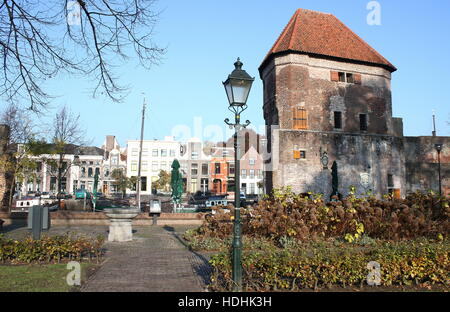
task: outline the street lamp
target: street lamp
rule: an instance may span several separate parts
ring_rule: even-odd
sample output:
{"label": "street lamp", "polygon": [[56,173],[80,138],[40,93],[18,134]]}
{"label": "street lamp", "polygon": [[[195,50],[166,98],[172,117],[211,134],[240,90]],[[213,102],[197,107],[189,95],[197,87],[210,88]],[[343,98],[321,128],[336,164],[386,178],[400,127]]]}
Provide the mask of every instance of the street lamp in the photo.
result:
{"label": "street lamp", "polygon": [[441,143],[436,143],[435,146],[436,152],[437,150],[438,158],[438,167],[439,191],[439,195],[442,196],[441,189],[441,171],[440,154],[442,150],[443,146],[443,144]]}
{"label": "street lamp", "polygon": [[241,261],[242,245],[241,230],[240,207],[240,149],[238,145],[238,135],[240,130],[247,127],[250,123],[250,121],[246,120],[245,124],[240,124],[240,115],[247,107],[247,99],[254,79],[244,70],[242,70],[243,63],[238,59],[234,64],[235,68],[223,84],[228,98],[229,104],[228,109],[234,114],[235,120],[233,124],[228,118],[224,119],[226,124],[235,129],[234,138],[235,164],[235,210],[233,234],[232,253],[233,276],[234,288],[235,291],[242,291],[242,266]]}

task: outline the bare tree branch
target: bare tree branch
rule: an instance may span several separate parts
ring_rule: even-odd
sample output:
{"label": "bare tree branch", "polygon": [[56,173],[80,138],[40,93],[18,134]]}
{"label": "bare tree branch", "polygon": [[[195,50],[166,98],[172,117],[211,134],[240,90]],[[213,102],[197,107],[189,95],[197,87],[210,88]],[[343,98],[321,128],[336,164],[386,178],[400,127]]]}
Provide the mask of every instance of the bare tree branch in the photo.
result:
{"label": "bare tree branch", "polygon": [[[97,81],[92,95],[103,94],[117,102],[121,101],[127,88],[119,83],[119,79],[114,74],[114,68],[136,55],[141,65],[147,69],[159,62],[165,51],[153,43],[153,30],[160,14],[154,10],[155,0],[82,0],[72,1],[68,0],[50,1],[26,0],[0,0],[0,57],[3,67],[0,76],[0,96],[11,102],[27,102],[31,111],[40,112],[47,107],[52,98],[44,89],[43,82],[58,75],[61,71],[86,75]],[[70,25],[69,21],[76,21],[75,25]]]}

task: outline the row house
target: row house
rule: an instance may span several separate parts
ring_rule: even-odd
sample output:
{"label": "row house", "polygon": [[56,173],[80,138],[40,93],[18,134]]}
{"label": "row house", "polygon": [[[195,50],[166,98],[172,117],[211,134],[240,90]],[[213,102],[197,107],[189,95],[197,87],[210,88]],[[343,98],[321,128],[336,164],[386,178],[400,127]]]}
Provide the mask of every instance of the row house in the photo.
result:
{"label": "row house", "polygon": [[184,191],[194,194],[199,191],[205,193],[209,191],[210,175],[210,166],[211,156],[206,154],[204,150],[204,144],[199,138],[191,138],[185,143],[181,145],[180,156],[179,160],[184,184]]}
{"label": "row house", "polygon": [[[141,194],[146,195],[150,195],[152,192],[152,183],[159,179],[160,170],[162,170],[170,172],[172,163],[174,159],[180,159],[180,150],[181,144],[175,140],[173,136],[168,136],[161,140],[142,140],[142,147],[141,174]],[[126,161],[126,173],[127,177],[139,176],[138,175],[140,144],[141,140],[127,140]],[[134,193],[137,191],[131,188],[129,192]]]}
{"label": "row house", "polygon": [[[78,188],[86,189],[92,192],[93,188],[95,172],[101,174],[100,170],[103,162],[103,150],[96,147],[81,147],[71,144],[67,144],[63,157],[61,187],[61,191],[69,193],[73,193]],[[58,188],[58,168],[57,164],[60,156],[53,154],[44,154],[42,155],[33,157],[36,162],[36,167],[34,171],[27,174],[23,181],[17,183],[16,190],[24,196],[29,192],[51,192],[56,193]],[[23,148],[20,144],[17,149]]]}

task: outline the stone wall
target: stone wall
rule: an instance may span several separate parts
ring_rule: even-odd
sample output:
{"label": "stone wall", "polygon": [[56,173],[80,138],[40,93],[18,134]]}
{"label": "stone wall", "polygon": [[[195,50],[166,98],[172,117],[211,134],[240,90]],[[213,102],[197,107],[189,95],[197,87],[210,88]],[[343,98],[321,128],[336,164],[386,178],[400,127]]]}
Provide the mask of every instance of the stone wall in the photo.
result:
{"label": "stone wall", "polygon": [[437,152],[434,144],[439,143],[443,144],[443,149],[440,156],[441,168],[442,193],[450,197],[450,137],[443,137],[422,136],[418,137],[404,137],[405,146],[406,180],[406,188],[409,193],[418,190],[431,190],[438,191],[439,180],[438,177],[438,161]]}
{"label": "stone wall", "polygon": [[[388,193],[388,175],[392,175],[394,185],[390,188],[401,189],[401,195],[405,194],[404,152],[402,139],[396,137],[376,135],[358,135],[324,132],[285,130],[277,130],[274,136],[274,150],[279,157],[273,157],[273,171],[269,173],[271,177],[272,187],[292,186],[293,191],[300,193],[311,191],[324,194],[328,198],[332,191],[331,182],[331,167],[334,160],[338,164],[339,192],[344,195],[348,193],[350,186],[355,186],[358,193],[364,193],[371,190],[379,196]],[[293,154],[295,144],[305,153],[305,159],[294,159]],[[327,152],[329,160],[326,170],[321,161],[321,152]],[[368,186],[362,182],[367,176],[369,180]]]}

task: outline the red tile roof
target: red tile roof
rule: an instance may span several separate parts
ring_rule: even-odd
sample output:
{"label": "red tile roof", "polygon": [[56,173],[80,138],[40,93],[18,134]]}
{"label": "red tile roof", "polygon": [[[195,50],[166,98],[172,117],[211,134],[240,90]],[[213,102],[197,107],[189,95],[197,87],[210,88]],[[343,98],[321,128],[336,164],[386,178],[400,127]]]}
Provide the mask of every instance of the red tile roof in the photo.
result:
{"label": "red tile roof", "polygon": [[397,69],[393,65],[382,56],[332,14],[324,13],[303,9],[298,9],[293,16],[265,58],[260,67],[260,70],[271,57],[275,54],[288,52],[309,54],[318,56],[336,58],[348,61],[353,61],[359,63],[366,63],[381,66],[393,72]]}

